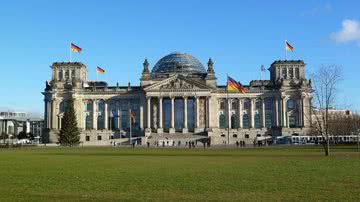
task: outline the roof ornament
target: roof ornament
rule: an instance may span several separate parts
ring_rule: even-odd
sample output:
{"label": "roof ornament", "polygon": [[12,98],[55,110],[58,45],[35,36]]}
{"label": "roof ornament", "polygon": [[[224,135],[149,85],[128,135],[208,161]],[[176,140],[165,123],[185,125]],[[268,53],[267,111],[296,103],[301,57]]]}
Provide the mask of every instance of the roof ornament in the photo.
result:
{"label": "roof ornament", "polygon": [[214,74],[213,64],[214,64],[211,58],[210,57],[208,61],[207,65],[208,63],[208,68],[207,72],[210,73]]}
{"label": "roof ornament", "polygon": [[143,65],[143,73],[149,73],[150,72],[148,66],[149,68],[149,64],[147,58],[145,58]]}

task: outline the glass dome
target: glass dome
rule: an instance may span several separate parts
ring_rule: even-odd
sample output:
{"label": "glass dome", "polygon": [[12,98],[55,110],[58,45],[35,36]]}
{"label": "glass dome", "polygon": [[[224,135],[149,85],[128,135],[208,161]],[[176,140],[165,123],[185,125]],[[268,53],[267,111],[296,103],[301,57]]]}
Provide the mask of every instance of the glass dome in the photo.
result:
{"label": "glass dome", "polygon": [[176,52],[168,55],[159,60],[155,65],[152,70],[152,74],[163,73],[187,73],[187,74],[191,73],[206,74],[206,71],[204,67],[200,62],[199,60],[192,56],[185,53]]}

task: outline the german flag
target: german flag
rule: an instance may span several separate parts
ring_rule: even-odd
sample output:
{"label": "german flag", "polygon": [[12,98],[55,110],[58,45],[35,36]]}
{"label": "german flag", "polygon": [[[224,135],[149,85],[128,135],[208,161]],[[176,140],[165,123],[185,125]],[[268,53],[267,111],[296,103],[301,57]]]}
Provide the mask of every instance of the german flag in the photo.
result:
{"label": "german flag", "polygon": [[294,50],[294,49],[286,40],[286,45],[285,43],[286,47],[286,50],[289,51],[293,52]]}
{"label": "german flag", "polygon": [[80,53],[82,50],[81,48],[72,43],[71,43],[70,47],[71,51]]}
{"label": "german flag", "polygon": [[227,78],[227,92],[235,93],[238,92],[244,94],[247,92],[245,90],[241,83],[236,81],[229,76]]}
{"label": "german flag", "polygon": [[135,117],[135,113],[132,111],[130,111],[130,116],[132,125],[133,123],[134,125],[136,121]]}
{"label": "german flag", "polygon": [[104,74],[105,74],[105,70],[97,66],[97,70],[96,68],[97,73]]}

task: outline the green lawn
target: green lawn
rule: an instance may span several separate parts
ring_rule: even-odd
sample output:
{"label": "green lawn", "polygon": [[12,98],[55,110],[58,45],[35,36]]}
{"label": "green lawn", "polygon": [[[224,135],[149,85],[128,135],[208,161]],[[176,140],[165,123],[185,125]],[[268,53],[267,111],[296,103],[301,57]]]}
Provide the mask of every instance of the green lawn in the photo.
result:
{"label": "green lawn", "polygon": [[0,201],[191,201],[325,201],[360,201],[360,157],[355,148],[345,147],[334,149],[331,157],[324,157],[321,147],[293,147],[245,149],[165,149],[92,147],[74,148],[26,148],[0,149]]}

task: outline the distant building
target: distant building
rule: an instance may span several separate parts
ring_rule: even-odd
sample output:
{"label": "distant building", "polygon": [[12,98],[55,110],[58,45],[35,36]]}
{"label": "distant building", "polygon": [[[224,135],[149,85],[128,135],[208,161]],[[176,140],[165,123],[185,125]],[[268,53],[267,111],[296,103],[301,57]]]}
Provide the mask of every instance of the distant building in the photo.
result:
{"label": "distant building", "polygon": [[12,136],[16,136],[21,132],[32,133],[37,140],[40,141],[43,133],[44,121],[42,118],[34,117],[29,113],[24,112],[8,111],[4,111],[0,112],[0,133],[4,133],[8,134]]}
{"label": "distant building", "polygon": [[78,125],[81,130],[81,141],[85,144],[109,144],[121,137],[129,137],[129,110],[134,112],[136,120],[132,128],[133,136],[151,144],[177,145],[192,141],[205,141],[214,144],[234,144],[241,141],[251,144],[258,138],[297,134],[306,135],[310,128],[310,117],[311,83],[305,78],[305,64],[302,60],[290,61],[275,61],[270,65],[270,80],[252,80],[249,85],[245,85],[246,94],[234,93],[226,94],[226,86],[218,85],[212,59],[207,62],[207,70],[194,56],[176,52],[168,55],[159,60],[150,71],[148,61],[145,60],[139,86],[110,86],[105,82],[87,81],[87,69],[84,64],[76,62],[52,63],[52,77],[44,92],[45,108],[45,124],[46,132],[49,142],[57,142],[68,97],[73,97],[77,117]]}

